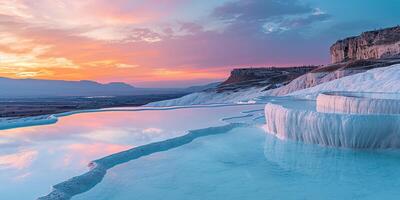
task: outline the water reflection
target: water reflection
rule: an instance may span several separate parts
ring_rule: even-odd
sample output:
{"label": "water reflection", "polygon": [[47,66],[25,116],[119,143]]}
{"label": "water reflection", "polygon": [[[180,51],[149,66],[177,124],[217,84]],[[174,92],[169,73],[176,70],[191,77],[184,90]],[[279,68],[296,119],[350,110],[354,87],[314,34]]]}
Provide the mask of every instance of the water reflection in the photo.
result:
{"label": "water reflection", "polygon": [[32,162],[36,159],[38,152],[34,150],[26,150],[20,152],[9,154],[4,155],[0,155],[0,170],[9,169],[18,169],[20,170],[29,167]]}
{"label": "water reflection", "polygon": [[398,199],[400,183],[400,173],[398,169],[400,165],[399,152],[390,150],[378,151],[354,150],[339,148],[328,148],[319,146],[279,140],[257,128],[251,126],[234,129],[227,134],[201,138],[189,144],[167,151],[155,154],[120,165],[110,169],[102,182],[87,192],[74,197],[74,199],[90,200],[131,199],[291,199],[326,199],[330,200],[343,199]]}
{"label": "water reflection", "polygon": [[[250,105],[248,106],[241,106],[214,108],[195,108],[171,110],[136,111],[132,112],[125,111],[97,113],[84,113],[62,117],[56,124],[19,128],[0,131],[0,186],[0,192],[3,199],[30,199],[47,194],[50,190],[50,186],[82,173],[88,170],[87,166],[90,161],[118,152],[148,143],[163,140],[185,134],[189,130],[199,129],[224,124],[221,119],[230,116],[240,115],[242,111],[252,109],[261,109],[261,105]],[[19,193],[20,189],[24,189],[24,193]]]}
{"label": "water reflection", "polygon": [[[338,177],[345,177],[354,181],[367,178],[378,179],[383,176],[400,176],[400,172],[397,170],[400,166],[400,150],[356,150],[352,149],[328,147],[287,140],[281,140],[269,134],[266,134],[264,149],[265,158],[269,161],[277,165],[284,170],[302,174],[306,176],[311,176],[321,178],[326,178],[332,180],[338,179]],[[400,179],[396,177],[397,184],[400,185]],[[378,175],[375,177],[370,175],[372,174]]]}

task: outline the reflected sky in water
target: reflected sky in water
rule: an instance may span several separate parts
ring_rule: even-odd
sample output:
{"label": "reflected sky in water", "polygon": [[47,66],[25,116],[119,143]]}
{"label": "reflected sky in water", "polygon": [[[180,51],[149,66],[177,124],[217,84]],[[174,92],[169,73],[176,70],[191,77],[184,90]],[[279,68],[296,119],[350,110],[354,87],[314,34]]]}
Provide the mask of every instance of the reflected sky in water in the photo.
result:
{"label": "reflected sky in water", "polygon": [[243,115],[241,111],[263,108],[259,105],[236,106],[213,108],[194,108],[158,111],[129,111],[86,113],[77,114],[60,118],[56,124],[20,128],[0,131],[0,192],[3,199],[32,199],[46,194],[51,191],[51,186],[88,170],[87,166],[90,161],[137,146],[181,135],[190,130],[222,125],[222,118]]}

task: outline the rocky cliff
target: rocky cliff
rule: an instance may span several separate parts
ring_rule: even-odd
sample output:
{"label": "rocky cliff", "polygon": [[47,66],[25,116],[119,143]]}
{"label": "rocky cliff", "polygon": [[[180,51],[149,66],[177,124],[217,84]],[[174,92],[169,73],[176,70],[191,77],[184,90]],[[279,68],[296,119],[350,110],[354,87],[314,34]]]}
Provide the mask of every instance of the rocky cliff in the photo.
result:
{"label": "rocky cliff", "polygon": [[331,46],[330,50],[332,63],[336,63],[355,60],[368,59],[374,59],[387,58],[400,57],[400,26],[394,27],[372,31],[364,32],[359,36],[346,38],[346,39],[337,41],[336,43]]}
{"label": "rocky cliff", "polygon": [[218,92],[229,91],[236,91],[242,89],[253,87],[262,87],[266,90],[276,88],[286,84],[298,77],[317,68],[316,66],[301,66],[297,67],[282,67],[250,68],[241,68],[232,70],[229,78],[218,86],[216,89]]}

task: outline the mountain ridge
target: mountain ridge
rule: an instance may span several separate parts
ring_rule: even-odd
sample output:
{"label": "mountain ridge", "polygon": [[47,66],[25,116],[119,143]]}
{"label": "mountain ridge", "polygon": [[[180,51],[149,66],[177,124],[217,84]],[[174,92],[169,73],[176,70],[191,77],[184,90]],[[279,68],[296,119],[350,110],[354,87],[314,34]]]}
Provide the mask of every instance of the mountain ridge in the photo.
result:
{"label": "mountain ridge", "polygon": [[0,97],[4,98],[15,97],[58,97],[77,96],[128,96],[133,95],[166,94],[176,94],[196,92],[215,86],[211,84],[195,86],[191,86],[186,88],[142,88],[133,86],[123,82],[100,83],[95,81],[87,80],[72,81],[68,80],[57,80],[35,79],[30,78],[24,79],[19,79],[3,77],[0,77]]}

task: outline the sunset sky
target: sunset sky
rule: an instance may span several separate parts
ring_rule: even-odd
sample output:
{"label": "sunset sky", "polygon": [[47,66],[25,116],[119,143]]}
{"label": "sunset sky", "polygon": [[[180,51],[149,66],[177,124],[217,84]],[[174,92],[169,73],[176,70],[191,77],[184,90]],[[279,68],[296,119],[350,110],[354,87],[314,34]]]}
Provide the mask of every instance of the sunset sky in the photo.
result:
{"label": "sunset sky", "polygon": [[256,66],[286,66],[308,64],[325,64],[329,62],[329,45],[338,39],[357,34],[361,32],[400,24],[400,1],[395,0],[268,0],[109,0],[0,0],[0,77],[76,80],[95,80],[103,83],[121,81],[140,87],[171,87],[201,84],[224,79],[232,68]]}

